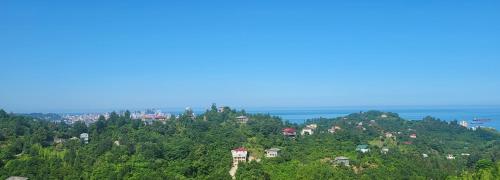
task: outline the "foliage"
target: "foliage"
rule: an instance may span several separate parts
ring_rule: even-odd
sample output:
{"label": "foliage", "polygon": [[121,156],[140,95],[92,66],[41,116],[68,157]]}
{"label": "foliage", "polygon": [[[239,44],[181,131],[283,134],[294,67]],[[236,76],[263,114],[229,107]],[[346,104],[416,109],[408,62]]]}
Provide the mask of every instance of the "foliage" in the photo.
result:
{"label": "foliage", "polygon": [[[283,137],[281,133],[282,128],[289,127],[300,129],[306,126],[284,122],[280,118],[262,114],[249,114],[226,107],[223,112],[218,112],[215,104],[202,115],[194,117],[188,112],[178,118],[146,125],[141,120],[131,119],[128,111],[122,117],[113,111],[108,120],[101,116],[96,123],[88,125],[78,122],[71,125],[47,121],[36,120],[31,117],[9,114],[0,109],[0,180],[12,176],[24,176],[34,179],[231,179],[228,172],[231,167],[232,161],[230,150],[242,146],[246,147],[253,158],[261,160],[239,164],[236,179],[447,179],[499,179],[500,165],[498,160],[500,151],[500,135],[495,131],[480,129],[473,131],[455,124],[428,117],[420,121],[408,121],[400,118],[397,114],[374,111],[356,113],[343,117],[331,119],[311,119],[306,124],[316,123],[318,127],[313,135],[291,138]],[[281,148],[279,158],[264,158],[264,150],[273,147]],[[344,156],[350,159],[350,167],[337,165],[333,160],[339,156]],[[359,144],[370,144],[371,151],[367,153],[356,152],[355,147]],[[79,134],[86,132],[91,136],[88,145],[78,140]],[[245,115],[251,119],[245,124],[238,123],[234,117]],[[333,133],[326,131],[334,125],[343,128]],[[451,161],[444,157],[450,153],[457,158]],[[389,147],[389,153],[381,153],[381,147]],[[386,137],[384,133],[392,133],[395,137]],[[418,134],[416,139],[410,138],[409,134]],[[63,142],[54,142],[57,138],[66,140]],[[428,154],[428,158],[421,157],[423,153]]]}

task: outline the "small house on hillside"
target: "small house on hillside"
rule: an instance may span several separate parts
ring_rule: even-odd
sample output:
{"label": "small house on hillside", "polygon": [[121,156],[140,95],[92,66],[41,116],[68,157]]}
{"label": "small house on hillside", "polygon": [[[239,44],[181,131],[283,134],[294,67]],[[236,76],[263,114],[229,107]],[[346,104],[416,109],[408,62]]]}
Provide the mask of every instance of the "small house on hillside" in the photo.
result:
{"label": "small house on hillside", "polygon": [[427,158],[428,156],[428,154],[423,153],[422,156],[423,158]]}
{"label": "small house on hillside", "polygon": [[301,134],[302,135],[312,135],[314,132],[312,128],[306,127],[302,129]]}
{"label": "small house on hillside", "polygon": [[266,157],[271,158],[277,157],[278,156],[278,152],[281,150],[278,148],[273,148],[265,150],[266,156]]}
{"label": "small house on hillside", "polygon": [[454,160],[455,158],[452,154],[448,154],[446,158],[449,160]]}
{"label": "small house on hillside", "polygon": [[371,150],[367,147],[369,146],[365,144],[361,145],[359,145],[356,147],[356,151],[358,151],[364,153],[368,152]]}
{"label": "small house on hillside", "polygon": [[238,164],[240,162],[246,162],[247,160],[248,155],[248,151],[244,148],[242,147],[241,147],[231,150],[232,155],[233,159],[233,164]]}
{"label": "small house on hillside", "polygon": [[335,133],[336,131],[337,130],[333,127],[332,126],[329,130],[328,128],[328,132],[331,133]]}
{"label": "small house on hillside", "polygon": [[350,166],[349,163],[349,158],[342,156],[338,157],[336,157],[334,161],[335,164],[340,165],[346,166]]}
{"label": "small house on hillside", "polygon": [[220,106],[222,107],[218,107],[217,111],[220,113],[222,113],[227,109],[229,108],[226,106]]}
{"label": "small house on hillside", "polygon": [[80,134],[80,139],[86,144],[88,144],[89,138],[89,134],[87,133],[84,133]]}
{"label": "small house on hillside", "polygon": [[385,147],[384,146],[381,150],[382,155],[383,154],[387,154],[389,152],[389,148]]}
{"label": "small house on hillside", "polygon": [[296,130],[293,128],[284,128],[282,131],[283,135],[289,137],[295,137],[296,135]]}
{"label": "small house on hillside", "polygon": [[242,124],[246,124],[248,122],[249,118],[246,116],[239,116],[237,117],[236,118],[237,122],[241,123]]}
{"label": "small house on hillside", "polygon": [[65,142],[65,139],[56,137],[54,137],[53,143],[56,144],[61,144]]}
{"label": "small house on hillside", "polygon": [[393,134],[389,132],[386,132],[385,135],[386,138],[392,138],[393,136]]}
{"label": "small house on hillside", "polygon": [[310,125],[306,125],[306,127],[314,130],[317,128],[317,124],[308,124]]}
{"label": "small house on hillside", "polygon": [[388,118],[388,115],[387,114],[383,114],[382,113],[381,118]]}
{"label": "small house on hillside", "polygon": [[416,139],[417,137],[417,135],[416,134],[412,134],[411,133],[410,138]]}

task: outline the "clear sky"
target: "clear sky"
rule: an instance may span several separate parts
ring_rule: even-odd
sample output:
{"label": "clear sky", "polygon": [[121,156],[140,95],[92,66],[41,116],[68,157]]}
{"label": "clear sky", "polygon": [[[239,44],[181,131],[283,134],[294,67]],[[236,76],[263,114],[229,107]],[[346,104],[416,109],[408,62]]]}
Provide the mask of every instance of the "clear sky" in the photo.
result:
{"label": "clear sky", "polygon": [[233,1],[204,0],[200,1],[101,1],[47,1],[1,0],[0,8],[0,108],[17,112],[163,107],[206,106],[213,102],[226,105],[244,107],[406,105],[500,105],[500,1],[469,0],[367,1]]}

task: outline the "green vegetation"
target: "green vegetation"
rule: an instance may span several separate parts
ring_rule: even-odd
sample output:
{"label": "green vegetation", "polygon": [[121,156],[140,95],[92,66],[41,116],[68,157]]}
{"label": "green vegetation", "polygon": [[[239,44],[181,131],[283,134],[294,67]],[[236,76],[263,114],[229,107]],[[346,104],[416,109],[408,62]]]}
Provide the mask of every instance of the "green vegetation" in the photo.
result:
{"label": "green vegetation", "polygon": [[[130,119],[130,114],[121,115],[112,113],[109,119],[100,118],[97,122],[87,126],[82,123],[68,124],[34,120],[30,117],[11,115],[0,109],[0,180],[12,176],[24,176],[33,179],[232,179],[228,172],[232,165],[231,149],[242,146],[249,150],[250,155],[261,160],[240,164],[236,175],[236,179],[500,179],[500,134],[493,130],[481,129],[474,131],[461,127],[455,122],[448,123],[429,117],[419,121],[408,121],[400,118],[397,114],[374,111],[357,113],[334,119],[311,119],[304,125],[291,124],[283,121],[279,118],[261,114],[248,114],[227,108],[221,113],[214,107],[196,118],[187,115],[146,126],[142,121]],[[290,138],[284,137],[281,133],[282,128],[291,127],[301,130],[307,124],[318,124],[313,135]],[[273,147],[281,148],[278,158],[264,158],[264,150]],[[339,156],[344,156],[350,159],[350,167],[337,165],[332,161]],[[355,152],[356,145],[369,144],[370,152],[365,153]],[[245,114],[250,120],[245,124],[238,123],[234,118]],[[88,133],[90,137],[89,143],[85,144],[78,138],[81,133]],[[341,127],[334,134],[327,131],[334,125]],[[390,149],[387,153],[381,153],[382,146]],[[448,154],[454,155],[454,160],[445,159]],[[416,134],[418,138],[410,138],[410,134]],[[388,136],[384,133],[391,133],[393,137]],[[429,157],[423,158],[424,152]]]}

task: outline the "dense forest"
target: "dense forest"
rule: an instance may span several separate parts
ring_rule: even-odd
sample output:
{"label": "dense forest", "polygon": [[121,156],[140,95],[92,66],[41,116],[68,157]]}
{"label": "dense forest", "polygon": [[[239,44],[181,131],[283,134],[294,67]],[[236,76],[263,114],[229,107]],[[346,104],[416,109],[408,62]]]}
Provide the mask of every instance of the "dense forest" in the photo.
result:
{"label": "dense forest", "polygon": [[[500,179],[500,135],[497,131],[489,129],[470,130],[459,125],[455,121],[447,122],[430,117],[417,121],[404,120],[394,113],[372,111],[355,113],[344,117],[329,119],[322,118],[309,120],[304,124],[293,124],[266,114],[247,114],[244,110],[238,111],[227,107],[221,112],[214,104],[208,111],[195,117],[189,111],[178,117],[147,124],[140,120],[130,119],[130,113],[118,114],[113,112],[107,120],[103,116],[96,122],[88,125],[81,123],[67,124],[35,119],[34,117],[10,114],[0,109],[0,179],[5,179],[11,176],[21,176],[33,179],[231,179],[229,172],[233,164],[231,150],[243,146],[253,160],[239,164],[234,178],[239,179]],[[270,148],[280,148],[279,155],[273,158],[266,158],[265,150]],[[310,124],[315,124],[312,135],[301,135],[300,131]],[[283,128],[292,128],[297,130],[297,135],[293,137],[283,135]],[[335,163],[335,157],[348,157],[349,165]],[[365,153],[356,151],[356,146],[366,144],[370,151]],[[89,133],[88,144],[80,139],[81,133]],[[238,116],[248,116],[248,121],[244,123],[237,121]]]}

